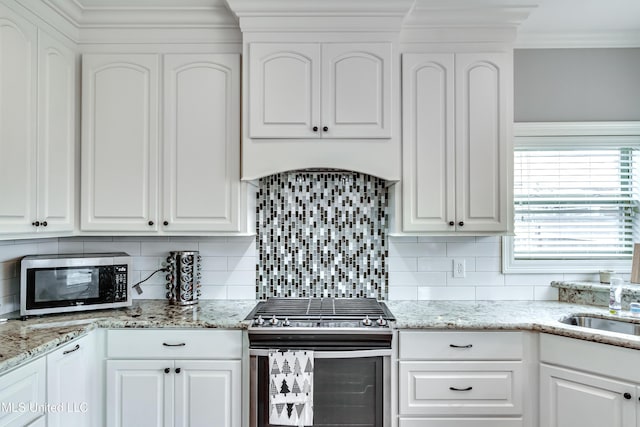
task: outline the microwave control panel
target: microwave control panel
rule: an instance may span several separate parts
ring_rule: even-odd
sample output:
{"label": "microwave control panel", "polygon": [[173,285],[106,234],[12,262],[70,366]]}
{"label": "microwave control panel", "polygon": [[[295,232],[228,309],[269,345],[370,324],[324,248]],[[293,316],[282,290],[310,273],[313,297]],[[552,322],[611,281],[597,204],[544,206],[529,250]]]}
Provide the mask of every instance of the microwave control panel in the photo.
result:
{"label": "microwave control panel", "polygon": [[126,301],[127,299],[128,276],[127,265],[114,265],[113,268],[114,298],[114,302]]}

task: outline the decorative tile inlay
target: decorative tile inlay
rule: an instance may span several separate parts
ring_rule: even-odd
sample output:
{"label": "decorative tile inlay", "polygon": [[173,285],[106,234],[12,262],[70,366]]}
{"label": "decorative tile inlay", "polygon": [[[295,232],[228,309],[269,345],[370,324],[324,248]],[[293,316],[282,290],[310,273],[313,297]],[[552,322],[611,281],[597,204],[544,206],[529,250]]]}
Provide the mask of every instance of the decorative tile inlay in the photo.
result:
{"label": "decorative tile inlay", "polygon": [[373,176],[343,171],[301,171],[273,175],[260,179],[257,197],[257,250],[258,254],[256,295],[259,300],[269,297],[372,297],[386,300],[388,293],[388,275],[386,269],[388,216],[387,212],[388,192],[384,181]]}

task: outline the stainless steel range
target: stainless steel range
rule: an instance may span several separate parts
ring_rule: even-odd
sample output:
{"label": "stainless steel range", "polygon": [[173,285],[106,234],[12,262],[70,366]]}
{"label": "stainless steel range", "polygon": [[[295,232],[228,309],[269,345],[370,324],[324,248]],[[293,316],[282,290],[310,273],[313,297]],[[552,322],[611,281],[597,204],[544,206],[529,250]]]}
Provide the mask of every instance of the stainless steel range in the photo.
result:
{"label": "stainless steel range", "polygon": [[253,321],[248,331],[251,374],[250,398],[251,402],[250,427],[269,427],[269,369],[268,356],[269,350],[314,350],[315,363],[313,392],[314,400],[314,427],[388,427],[391,423],[391,409],[390,405],[392,325],[395,319],[384,303],[371,298],[271,298],[259,303],[246,319]]}

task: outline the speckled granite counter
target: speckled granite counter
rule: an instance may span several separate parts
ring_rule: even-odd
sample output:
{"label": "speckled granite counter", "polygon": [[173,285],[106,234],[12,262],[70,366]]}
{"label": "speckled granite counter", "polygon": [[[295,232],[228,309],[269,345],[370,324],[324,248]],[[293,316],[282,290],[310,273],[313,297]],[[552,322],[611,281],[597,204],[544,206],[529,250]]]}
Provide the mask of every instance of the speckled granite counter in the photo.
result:
{"label": "speckled granite counter", "polygon": [[[593,305],[607,307],[609,302],[609,295],[610,285],[595,282],[552,281],[551,286],[558,289],[559,295],[559,301],[563,301],[572,303]],[[622,288],[622,308],[628,310],[630,303],[640,301],[640,285],[626,282]]]}
{"label": "speckled granite counter", "polygon": [[255,306],[255,301],[245,300],[214,300],[201,300],[197,305],[185,307],[168,305],[165,300],[135,300],[131,308],[85,312],[73,314],[53,315],[30,319],[26,321],[12,320],[0,325],[0,373],[23,362],[41,355],[63,344],[96,328],[210,328],[245,329],[248,324],[243,320]]}
{"label": "speckled granite counter", "polygon": [[[0,373],[12,367],[41,355],[95,328],[207,328],[245,329],[248,325],[243,320],[255,305],[255,301],[220,301],[202,300],[195,307],[182,307],[170,306],[163,300],[137,300],[131,308],[62,315],[46,316],[25,321],[13,320],[0,325]],[[524,330],[548,333],[636,349],[640,349],[640,338],[622,334],[597,331],[564,324],[558,320],[572,314],[591,314],[604,317],[610,316],[606,308],[560,302],[530,301],[389,301],[388,306],[396,317],[396,328],[409,328],[463,330]],[[640,323],[640,318],[633,321]]]}
{"label": "speckled granite counter", "polygon": [[[573,314],[591,314],[600,317],[611,317],[607,308],[561,302],[541,301],[389,301],[388,306],[396,318],[396,328],[491,330],[530,330],[636,349],[640,349],[640,337],[617,333],[593,330],[562,323],[558,320]],[[631,318],[627,311],[618,317],[627,317],[640,324],[640,318]]]}

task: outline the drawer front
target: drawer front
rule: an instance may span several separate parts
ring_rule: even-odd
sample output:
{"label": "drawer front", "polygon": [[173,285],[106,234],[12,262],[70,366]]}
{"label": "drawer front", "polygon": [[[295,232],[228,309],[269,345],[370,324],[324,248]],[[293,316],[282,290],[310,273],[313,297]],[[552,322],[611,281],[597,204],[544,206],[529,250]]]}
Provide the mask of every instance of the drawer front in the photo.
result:
{"label": "drawer front", "polygon": [[107,358],[114,358],[177,359],[191,358],[206,359],[237,359],[242,357],[242,331],[236,330],[173,330],[169,329],[155,330],[122,330],[116,329],[107,331]]}
{"label": "drawer front", "polygon": [[408,331],[404,330],[399,332],[399,359],[428,360],[521,360],[523,356],[523,334],[519,332],[456,332],[434,331]]}
{"label": "drawer front", "polygon": [[524,370],[522,362],[399,362],[400,370],[400,414],[435,415],[522,415],[523,374]]}
{"label": "drawer front", "polygon": [[566,366],[576,370],[580,370],[615,378],[640,383],[640,371],[637,367],[640,354],[639,350],[626,348],[560,336],[545,334],[540,334],[540,361],[556,365]]}
{"label": "drawer front", "polygon": [[400,418],[399,423],[399,427],[523,427],[524,423],[522,418],[513,418],[509,419],[501,418]]}

